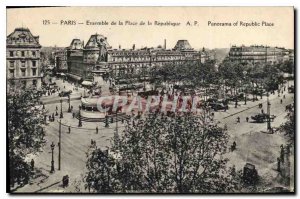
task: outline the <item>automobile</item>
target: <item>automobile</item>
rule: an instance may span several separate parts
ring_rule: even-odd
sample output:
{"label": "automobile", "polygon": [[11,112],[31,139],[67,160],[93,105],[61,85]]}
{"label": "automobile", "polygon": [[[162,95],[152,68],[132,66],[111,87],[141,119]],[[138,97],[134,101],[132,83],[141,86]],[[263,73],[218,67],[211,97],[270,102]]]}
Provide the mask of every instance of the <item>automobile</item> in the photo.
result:
{"label": "automobile", "polygon": [[59,93],[59,97],[64,97],[68,96],[73,92],[70,90],[68,91],[62,91]]}
{"label": "automobile", "polygon": [[255,167],[255,165],[248,163],[246,163],[243,169],[243,181],[248,184],[255,184],[257,182],[258,178],[258,173]]}
{"label": "automobile", "polygon": [[293,85],[289,87],[288,88],[288,93],[294,93],[294,89],[295,90]]}
{"label": "automobile", "polygon": [[141,96],[145,97],[153,95],[158,95],[158,91],[153,90],[149,90],[149,91],[138,92],[138,95]]}
{"label": "automobile", "polygon": [[[265,113],[260,113],[262,114],[258,114],[254,116],[251,116],[251,119],[255,121],[255,122],[262,123],[266,121],[267,121],[267,120],[269,117],[269,115]],[[270,120],[272,121],[274,120],[276,116],[272,115],[270,115]]]}
{"label": "automobile", "polygon": [[228,110],[228,105],[224,105],[223,103],[210,103],[209,105],[214,111],[223,110]]}

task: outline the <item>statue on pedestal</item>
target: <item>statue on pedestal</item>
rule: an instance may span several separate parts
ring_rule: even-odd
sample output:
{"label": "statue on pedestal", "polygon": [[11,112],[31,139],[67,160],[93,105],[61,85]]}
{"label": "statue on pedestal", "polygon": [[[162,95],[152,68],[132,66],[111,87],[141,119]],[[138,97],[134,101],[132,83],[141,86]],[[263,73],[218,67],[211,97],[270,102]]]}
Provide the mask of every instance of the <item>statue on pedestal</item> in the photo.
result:
{"label": "statue on pedestal", "polygon": [[107,50],[106,43],[104,42],[105,40],[101,38],[99,44],[98,42],[99,52],[98,62],[107,62]]}

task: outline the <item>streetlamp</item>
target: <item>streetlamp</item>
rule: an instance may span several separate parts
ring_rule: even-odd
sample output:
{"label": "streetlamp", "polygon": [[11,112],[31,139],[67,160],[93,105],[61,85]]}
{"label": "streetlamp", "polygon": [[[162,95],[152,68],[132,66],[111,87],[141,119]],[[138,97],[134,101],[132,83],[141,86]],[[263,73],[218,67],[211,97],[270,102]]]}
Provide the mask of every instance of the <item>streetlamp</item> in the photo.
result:
{"label": "streetlamp", "polygon": [[52,141],[52,144],[50,145],[52,153],[51,167],[51,169],[50,173],[53,173],[55,171],[54,166],[54,149],[55,145]]}
{"label": "streetlamp", "polygon": [[271,121],[270,116],[270,107],[271,105],[269,101],[269,94],[267,94],[267,116],[268,114],[267,121],[267,130],[271,130],[271,122],[270,119]]}
{"label": "streetlamp", "polygon": [[238,104],[238,99],[237,88],[235,86],[235,108],[237,108]]}
{"label": "streetlamp", "polygon": [[63,118],[62,107],[62,101],[63,103],[62,99],[60,99],[61,109],[60,114],[60,118]]}
{"label": "streetlamp", "polygon": [[68,101],[69,105],[68,110],[69,114],[71,112],[70,101],[70,95],[68,95]]}
{"label": "streetlamp", "polygon": [[79,120],[78,127],[82,127],[81,114],[81,106],[79,104],[79,117],[78,115],[79,119],[78,117]]}
{"label": "streetlamp", "polygon": [[[245,101],[244,105],[248,104],[247,103],[247,86],[248,85],[244,84],[245,87],[244,92]],[[247,71],[243,71],[244,78],[246,83],[247,83],[246,79]]]}

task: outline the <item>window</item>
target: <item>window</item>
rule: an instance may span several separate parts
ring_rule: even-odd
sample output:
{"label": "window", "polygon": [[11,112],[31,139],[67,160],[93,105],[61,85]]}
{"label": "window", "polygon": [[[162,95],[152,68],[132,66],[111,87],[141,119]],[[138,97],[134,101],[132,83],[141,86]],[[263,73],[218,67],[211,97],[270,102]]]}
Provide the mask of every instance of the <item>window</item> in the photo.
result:
{"label": "window", "polygon": [[23,89],[24,88],[26,87],[26,81],[21,81]]}
{"label": "window", "polygon": [[12,78],[14,78],[14,69],[10,69],[9,71],[11,79]]}
{"label": "window", "polygon": [[35,57],[36,56],[36,52],[34,51],[32,51],[32,56]]}
{"label": "window", "polygon": [[37,80],[33,80],[32,85],[35,86],[37,85]]}
{"label": "window", "polygon": [[21,69],[21,73],[22,77],[25,77],[26,75],[26,69]]}
{"label": "window", "polygon": [[36,68],[33,68],[32,71],[32,76],[36,76]]}
{"label": "window", "polygon": [[10,53],[10,57],[13,57],[14,56],[14,52],[12,51],[8,52]]}
{"label": "window", "polygon": [[8,66],[13,67],[14,67],[14,61],[10,61],[10,65]]}
{"label": "window", "polygon": [[25,61],[21,61],[21,67],[25,67]]}
{"label": "window", "polygon": [[24,57],[25,55],[25,51],[21,51],[21,56]]}
{"label": "window", "polygon": [[32,61],[32,67],[36,67],[36,61]]}

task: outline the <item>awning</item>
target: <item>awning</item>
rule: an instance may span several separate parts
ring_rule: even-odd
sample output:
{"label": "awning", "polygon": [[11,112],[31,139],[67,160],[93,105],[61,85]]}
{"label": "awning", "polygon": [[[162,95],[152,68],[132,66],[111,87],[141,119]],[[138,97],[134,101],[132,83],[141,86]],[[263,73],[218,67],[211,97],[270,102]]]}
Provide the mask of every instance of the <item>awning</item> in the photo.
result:
{"label": "awning", "polygon": [[82,79],[82,77],[75,75],[69,73],[68,75],[67,73],[67,76],[78,81],[81,81]]}
{"label": "awning", "polygon": [[93,82],[87,81],[83,81],[82,84],[84,86],[92,86],[93,84]]}

